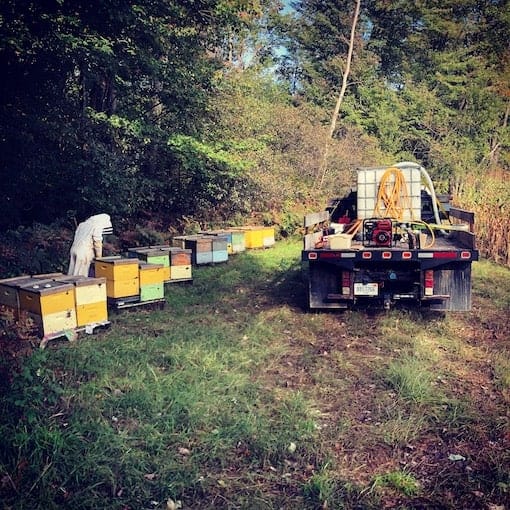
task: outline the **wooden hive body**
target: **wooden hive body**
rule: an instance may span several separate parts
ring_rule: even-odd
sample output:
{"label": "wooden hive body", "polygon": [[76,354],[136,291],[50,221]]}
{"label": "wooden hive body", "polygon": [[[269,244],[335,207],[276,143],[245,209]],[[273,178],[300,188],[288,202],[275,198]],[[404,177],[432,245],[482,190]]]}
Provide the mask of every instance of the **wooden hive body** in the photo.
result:
{"label": "wooden hive body", "polygon": [[135,296],[139,294],[139,260],[135,258],[110,257],[106,257],[95,260],[95,277],[106,277],[107,297],[116,299]]}

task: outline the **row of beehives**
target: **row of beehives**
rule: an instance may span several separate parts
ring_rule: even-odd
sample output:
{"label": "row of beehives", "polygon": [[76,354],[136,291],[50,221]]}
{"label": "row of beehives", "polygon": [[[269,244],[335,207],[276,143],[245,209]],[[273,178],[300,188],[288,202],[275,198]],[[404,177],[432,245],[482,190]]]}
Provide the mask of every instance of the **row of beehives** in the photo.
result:
{"label": "row of beehives", "polygon": [[226,261],[229,255],[245,251],[247,249],[251,249],[268,248],[274,245],[275,241],[274,227],[254,226],[247,226],[221,230],[217,230],[203,231],[196,235],[186,236],[175,236],[172,241],[174,246],[191,249],[193,256],[193,265],[207,264]]}
{"label": "row of beehives", "polygon": [[157,246],[130,248],[126,257],[119,256],[105,257],[94,260],[94,277],[70,276],[59,273],[11,278],[0,281],[0,305],[2,316],[17,319],[27,318],[38,337],[49,338],[66,331],[108,324],[108,307],[126,303],[142,305],[164,300],[164,284],[169,282],[192,281],[192,266],[227,261],[228,255],[254,248],[271,247],[274,243],[274,229],[252,227],[248,230],[214,231],[192,236],[178,236],[172,241],[176,246]]}

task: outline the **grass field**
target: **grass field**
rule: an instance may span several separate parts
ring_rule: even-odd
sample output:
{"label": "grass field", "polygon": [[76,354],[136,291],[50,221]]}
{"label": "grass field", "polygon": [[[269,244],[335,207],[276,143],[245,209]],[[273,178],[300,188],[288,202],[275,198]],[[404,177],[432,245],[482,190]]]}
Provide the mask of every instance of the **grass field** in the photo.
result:
{"label": "grass field", "polygon": [[0,501],[3,509],[240,509],[505,509],[510,501],[510,271],[486,262],[474,263],[474,308],[470,313],[435,314],[417,311],[311,313],[305,310],[305,288],[300,265],[300,242],[278,242],[275,248],[236,255],[225,264],[195,269],[193,285],[167,285],[165,310],[132,309],[113,315],[110,329],[72,343],[56,342],[25,357],[16,376],[1,385]]}

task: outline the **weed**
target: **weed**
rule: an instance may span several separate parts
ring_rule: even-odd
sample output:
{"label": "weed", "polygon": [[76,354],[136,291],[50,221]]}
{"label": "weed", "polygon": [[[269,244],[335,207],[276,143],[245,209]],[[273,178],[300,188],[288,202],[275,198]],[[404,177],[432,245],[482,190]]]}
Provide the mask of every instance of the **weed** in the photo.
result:
{"label": "weed", "polygon": [[425,362],[421,359],[408,357],[403,357],[390,363],[386,372],[386,379],[397,392],[400,397],[407,401],[417,404],[424,404],[431,403],[438,400],[432,383],[434,376]]}
{"label": "weed", "polygon": [[406,415],[402,410],[397,409],[391,418],[381,423],[378,428],[382,438],[383,442],[391,446],[403,446],[412,443],[420,434],[427,421],[423,413],[413,413]]}
{"label": "weed", "polygon": [[413,475],[405,471],[399,471],[393,471],[376,476],[373,481],[372,488],[391,488],[396,490],[406,496],[414,496],[418,494],[420,490],[420,486],[419,483]]}
{"label": "weed", "polygon": [[336,482],[332,475],[328,470],[328,466],[326,465],[321,468],[321,470],[313,475],[304,486],[303,490],[305,497],[309,500],[322,503],[324,507],[328,506],[328,500],[331,500],[335,490]]}

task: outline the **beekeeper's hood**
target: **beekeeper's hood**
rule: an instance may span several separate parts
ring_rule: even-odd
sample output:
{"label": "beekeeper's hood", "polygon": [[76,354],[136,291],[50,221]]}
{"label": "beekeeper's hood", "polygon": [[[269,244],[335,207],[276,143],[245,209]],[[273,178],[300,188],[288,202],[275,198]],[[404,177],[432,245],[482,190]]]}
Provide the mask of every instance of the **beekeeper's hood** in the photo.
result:
{"label": "beekeeper's hood", "polygon": [[104,235],[113,233],[113,228],[110,216],[104,213],[102,214],[94,215],[87,219],[87,224],[89,221],[92,225],[95,232],[100,230],[102,233]]}

